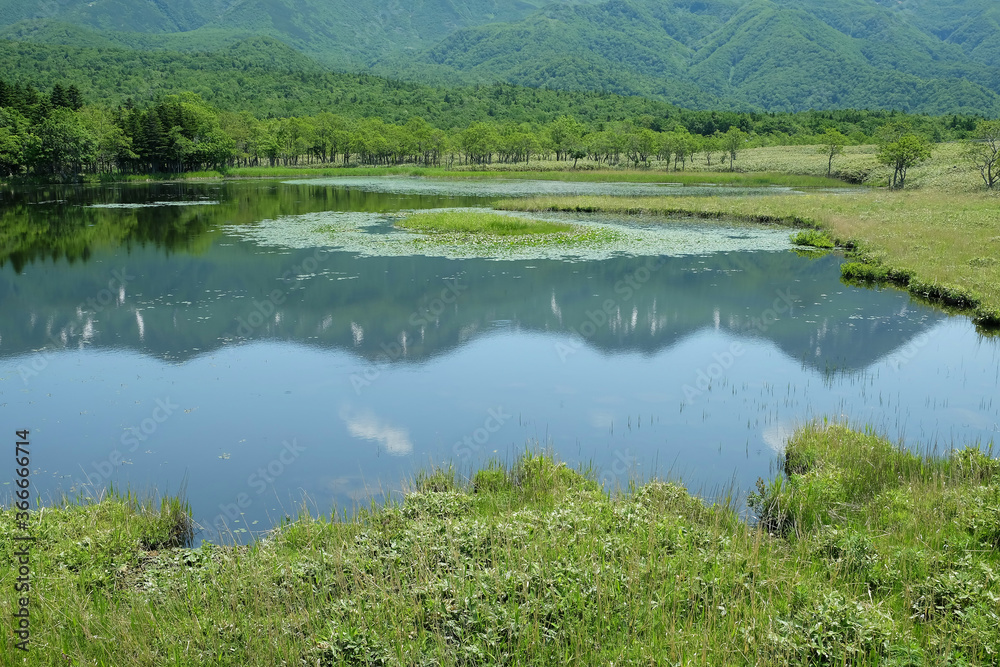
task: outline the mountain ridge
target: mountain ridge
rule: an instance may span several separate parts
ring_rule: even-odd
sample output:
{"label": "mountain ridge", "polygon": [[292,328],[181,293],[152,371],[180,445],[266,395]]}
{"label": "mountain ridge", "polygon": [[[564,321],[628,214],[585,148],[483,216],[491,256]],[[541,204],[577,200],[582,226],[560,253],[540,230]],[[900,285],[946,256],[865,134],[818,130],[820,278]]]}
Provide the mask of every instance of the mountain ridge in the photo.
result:
{"label": "mountain ridge", "polygon": [[1000,6],[989,0],[957,0],[946,5],[923,0],[616,0],[546,3],[542,0],[427,0],[421,3],[309,0],[57,0],[32,6],[17,0],[0,0],[0,37],[17,41],[78,46],[185,52],[221,50],[255,35],[274,38],[328,68],[349,72],[368,71],[388,77],[438,85],[476,85],[501,81],[530,87],[604,91],[646,97],[693,108],[727,108],[790,111],[852,107],[898,109],[910,112],[1000,115]]}

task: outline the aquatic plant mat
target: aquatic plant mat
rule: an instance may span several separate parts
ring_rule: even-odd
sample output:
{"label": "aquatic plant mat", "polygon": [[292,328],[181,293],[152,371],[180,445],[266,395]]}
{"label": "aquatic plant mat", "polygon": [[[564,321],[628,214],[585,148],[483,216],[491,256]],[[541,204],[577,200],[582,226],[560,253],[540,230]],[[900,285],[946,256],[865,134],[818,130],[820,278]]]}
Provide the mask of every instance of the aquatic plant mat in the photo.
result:
{"label": "aquatic plant mat", "polygon": [[[14,651],[9,633],[3,644],[4,664],[71,665],[281,665],[662,664],[849,665],[996,664],[1000,644],[1000,462],[972,448],[923,458],[868,433],[817,424],[794,435],[786,450],[786,473],[760,485],[751,502],[759,521],[745,522],[735,501],[708,506],[677,484],[653,481],[609,498],[586,473],[569,470],[549,456],[529,453],[506,465],[496,461],[466,480],[447,468],[418,474],[404,500],[342,520],[301,517],[248,548],[205,545],[197,549],[169,545],[173,513],[112,497],[96,504],[45,509],[32,515],[31,643],[28,654]],[[7,556],[1,570],[4,617],[11,619],[15,567]],[[4,554],[13,552],[14,511],[0,513]]]}
{"label": "aquatic plant mat", "polygon": [[[284,217],[251,224],[226,226],[227,232],[265,246],[292,248],[324,247],[367,256],[427,255],[454,258],[527,259],[603,259],[614,256],[686,255],[745,250],[770,251],[786,250],[792,247],[787,229],[735,222],[649,218],[641,220],[629,219],[621,215],[537,214],[529,217],[537,223],[545,223],[544,233],[496,233],[503,225],[497,222],[507,215],[515,228],[526,216],[487,209],[463,208],[393,213],[326,212]],[[419,226],[431,218],[448,220],[444,228],[405,229],[410,225]],[[475,223],[476,219],[493,221],[494,229]]]}

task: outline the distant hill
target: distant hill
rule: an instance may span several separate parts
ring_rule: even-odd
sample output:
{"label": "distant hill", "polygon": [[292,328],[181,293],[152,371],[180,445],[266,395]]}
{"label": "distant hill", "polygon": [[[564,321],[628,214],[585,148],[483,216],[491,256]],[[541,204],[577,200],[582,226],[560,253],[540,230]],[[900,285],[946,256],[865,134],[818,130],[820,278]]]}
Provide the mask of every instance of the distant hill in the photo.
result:
{"label": "distant hill", "polygon": [[167,94],[192,91],[220,110],[248,111],[260,117],[312,115],[326,110],[349,117],[378,117],[388,122],[403,122],[416,115],[441,128],[464,127],[474,121],[490,118],[500,121],[547,123],[563,114],[572,114],[584,122],[616,121],[646,117],[663,119],[677,114],[679,109],[665,102],[636,97],[624,97],[584,91],[539,90],[503,84],[480,87],[439,87],[393,80],[366,74],[332,72],[287,45],[265,36],[234,41],[209,52],[181,52],[165,50],[138,50],[109,45],[81,47],[0,40],[0,62],[6,63],[0,78],[9,83],[29,83],[48,91],[55,84],[76,83],[87,101],[113,106],[128,103],[145,104]]}
{"label": "distant hill", "polygon": [[[601,91],[644,96],[689,107],[779,110],[846,108],[893,108],[912,112],[1000,114],[1000,4],[994,0],[612,0],[597,2],[526,0],[425,0],[414,3],[328,0],[52,0],[42,3],[0,0],[0,38],[64,46],[172,52],[223,52],[253,37],[269,37],[324,65],[346,71],[369,71],[395,78],[447,85],[505,82],[540,88]],[[295,66],[310,70],[317,65],[304,59]],[[283,52],[280,58],[292,66],[290,56]]]}

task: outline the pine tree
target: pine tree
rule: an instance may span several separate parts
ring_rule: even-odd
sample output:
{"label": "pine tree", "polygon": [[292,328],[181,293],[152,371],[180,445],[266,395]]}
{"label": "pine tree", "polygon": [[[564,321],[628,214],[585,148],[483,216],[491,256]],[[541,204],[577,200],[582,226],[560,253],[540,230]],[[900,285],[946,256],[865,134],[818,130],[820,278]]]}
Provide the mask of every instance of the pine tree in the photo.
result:
{"label": "pine tree", "polygon": [[151,171],[157,172],[161,171],[162,158],[166,143],[166,139],[160,119],[155,110],[149,110],[143,114],[143,120],[141,128],[140,138],[137,144],[139,154],[148,165]]}
{"label": "pine tree", "polygon": [[84,103],[82,95],[78,87],[74,84],[66,88],[66,96],[67,106],[76,112],[83,107]]}
{"label": "pine tree", "polygon": [[69,106],[66,94],[66,92],[60,84],[56,83],[53,88],[49,98],[51,104],[53,108],[67,107]]}

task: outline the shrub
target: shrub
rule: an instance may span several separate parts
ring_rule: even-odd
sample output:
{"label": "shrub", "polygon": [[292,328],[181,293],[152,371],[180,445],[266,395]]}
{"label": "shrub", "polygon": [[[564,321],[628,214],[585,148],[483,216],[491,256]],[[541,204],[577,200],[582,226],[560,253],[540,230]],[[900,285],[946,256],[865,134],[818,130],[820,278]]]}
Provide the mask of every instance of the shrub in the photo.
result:
{"label": "shrub", "polygon": [[793,244],[804,246],[808,246],[823,249],[833,249],[836,245],[834,241],[826,231],[812,229],[803,230],[791,235],[790,239]]}

